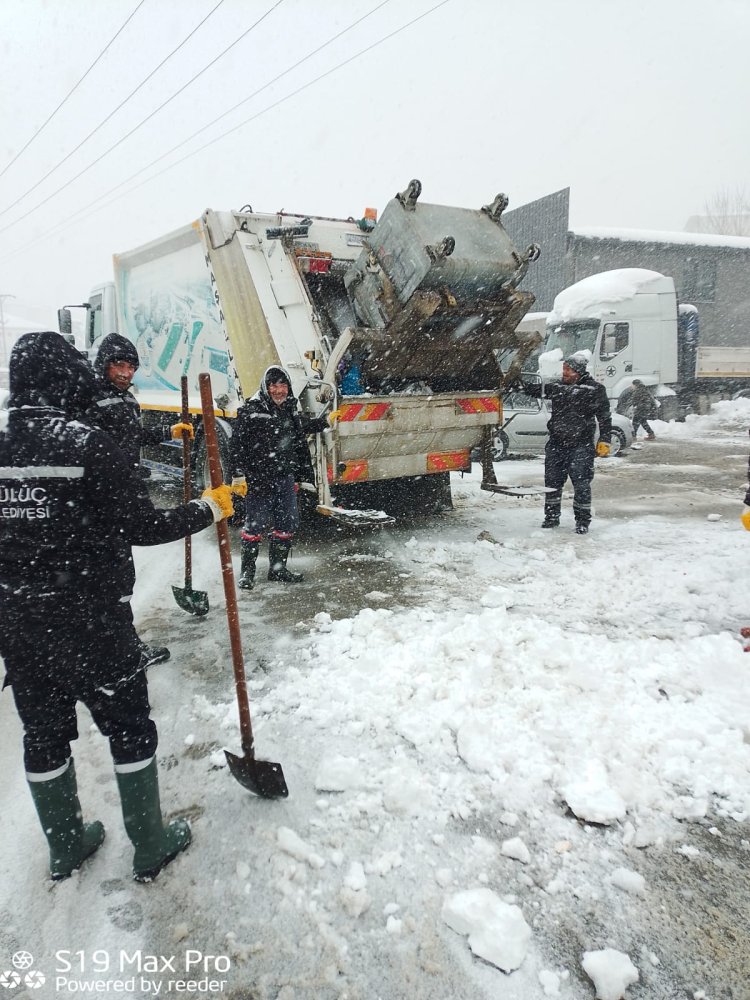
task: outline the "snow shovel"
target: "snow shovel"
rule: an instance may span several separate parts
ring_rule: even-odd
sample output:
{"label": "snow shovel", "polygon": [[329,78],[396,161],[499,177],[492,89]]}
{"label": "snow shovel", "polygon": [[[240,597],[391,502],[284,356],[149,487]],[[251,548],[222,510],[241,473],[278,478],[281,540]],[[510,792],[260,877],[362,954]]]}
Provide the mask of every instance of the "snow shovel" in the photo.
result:
{"label": "snow shovel", "polygon": [[[237,601],[228,526],[226,520],[221,520],[217,525],[222,572],[239,715],[243,757],[224,750],[230,772],[242,786],[258,796],[271,799],[288,796],[288,790],[280,764],[255,759],[254,744],[241,641]],[[211,486],[215,488],[222,484],[223,478],[218,445],[210,377],[209,373],[200,373],[199,380],[204,431],[209,464]]]}
{"label": "snow shovel", "polygon": [[[192,557],[191,536],[187,535],[184,540],[185,554],[185,583],[183,588],[172,586],[173,592],[177,605],[183,610],[198,617],[205,616],[209,610],[208,596],[206,592],[192,590]],[[182,445],[183,457],[183,495],[185,504],[190,503],[191,497],[190,438],[187,431],[182,431],[183,441]],[[181,415],[181,420],[184,424],[190,422],[188,403],[188,383],[187,376],[182,376],[181,383],[182,404]]]}

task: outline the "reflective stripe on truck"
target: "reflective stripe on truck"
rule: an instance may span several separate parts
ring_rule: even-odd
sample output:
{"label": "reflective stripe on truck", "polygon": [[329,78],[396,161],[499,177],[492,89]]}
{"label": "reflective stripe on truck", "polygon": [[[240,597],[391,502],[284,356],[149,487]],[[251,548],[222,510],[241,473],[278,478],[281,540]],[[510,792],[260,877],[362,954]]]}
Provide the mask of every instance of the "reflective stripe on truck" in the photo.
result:
{"label": "reflective stripe on truck", "polygon": [[470,413],[493,412],[500,412],[500,402],[498,396],[486,396],[488,397],[468,398],[460,398],[456,399],[456,412]]}
{"label": "reflective stripe on truck", "polygon": [[377,457],[370,460],[358,459],[339,462],[335,472],[332,465],[327,466],[328,483],[347,483],[382,480],[454,471],[469,470],[471,466],[469,449],[463,449],[449,452],[439,452],[417,455],[406,455]]}
{"label": "reflective stripe on truck", "polygon": [[359,403],[343,403],[339,408],[339,422],[364,421],[373,421],[383,419],[391,408],[391,403],[384,403],[380,402],[367,404]]}

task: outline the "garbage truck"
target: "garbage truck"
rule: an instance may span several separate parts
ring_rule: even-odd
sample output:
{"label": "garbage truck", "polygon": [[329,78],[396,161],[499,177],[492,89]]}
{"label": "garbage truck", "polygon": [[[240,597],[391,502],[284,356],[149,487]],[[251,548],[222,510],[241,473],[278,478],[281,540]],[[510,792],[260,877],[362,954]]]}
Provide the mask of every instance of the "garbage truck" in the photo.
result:
{"label": "garbage truck", "polygon": [[[196,433],[194,456],[196,485],[207,482],[206,447],[202,431],[198,373],[210,372],[225,473],[229,474],[229,442],[239,404],[257,390],[264,370],[273,363],[285,367],[303,411],[315,417],[330,407],[340,411],[335,427],[309,439],[315,477],[316,504],[323,509],[357,508],[370,487],[386,484],[408,488],[415,502],[442,496],[451,471],[470,469],[470,453],[487,429],[500,422],[503,373],[496,358],[512,349],[514,371],[539,342],[538,335],[515,331],[533,302],[533,295],[517,287],[539,250],[536,244],[518,252],[501,223],[508,197],[500,195],[479,210],[421,203],[419,181],[413,181],[387,204],[379,221],[372,209],[359,218],[335,219],[297,213],[207,210],[192,223],[135,249],[113,255],[114,279],[93,289],[86,304],[85,347],[92,357],[102,337],[116,331],[133,341],[141,363],[133,383],[146,423],[163,426],[173,422],[180,407],[180,378],[186,374]],[[168,474],[179,474],[181,451],[171,442],[145,451],[144,465]],[[59,310],[60,332],[70,333],[72,305]]]}

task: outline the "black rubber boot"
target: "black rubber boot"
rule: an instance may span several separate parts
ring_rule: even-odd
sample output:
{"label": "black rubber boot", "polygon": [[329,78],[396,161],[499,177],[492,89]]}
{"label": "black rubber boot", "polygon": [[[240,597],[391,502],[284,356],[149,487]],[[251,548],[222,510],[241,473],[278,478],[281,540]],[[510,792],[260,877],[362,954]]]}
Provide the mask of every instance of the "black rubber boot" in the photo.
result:
{"label": "black rubber boot", "polygon": [[588,523],[580,522],[576,522],[575,532],[578,534],[587,534],[589,530],[589,526]]}
{"label": "black rubber boot", "polygon": [[552,517],[546,514],[544,520],[540,527],[547,529],[559,527],[560,522],[559,517]]}
{"label": "black rubber boot", "polygon": [[245,590],[252,590],[254,586],[256,563],[259,552],[259,543],[242,540],[241,545],[241,574],[238,583],[239,588]]}
{"label": "black rubber boot", "polygon": [[90,856],[98,849],[105,837],[104,827],[98,820],[88,824],[83,824],[78,794],[73,758],[61,774],[47,780],[36,780],[38,775],[26,775],[34,804],[48,843],[50,860],[50,876],[55,882],[67,878]]}
{"label": "black rubber boot", "polygon": [[126,831],[135,849],[133,861],[133,878],[140,882],[151,882],[181,852],[187,848],[191,841],[190,825],[184,820],[174,820],[164,826],[160,804],[156,761],[153,757],[146,766],[132,771],[115,770]]}
{"label": "black rubber boot", "polygon": [[289,571],[286,564],[292,545],[291,541],[276,539],[272,538],[270,543],[269,556],[269,566],[268,581],[291,583],[298,583],[303,581],[303,574]]}

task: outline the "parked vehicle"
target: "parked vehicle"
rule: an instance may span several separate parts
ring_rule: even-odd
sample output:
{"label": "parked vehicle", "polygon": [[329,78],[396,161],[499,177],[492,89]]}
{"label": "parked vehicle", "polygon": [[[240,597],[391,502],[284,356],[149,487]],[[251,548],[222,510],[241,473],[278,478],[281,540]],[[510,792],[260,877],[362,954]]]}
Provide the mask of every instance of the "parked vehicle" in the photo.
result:
{"label": "parked vehicle", "polygon": [[[503,422],[493,436],[492,445],[493,461],[499,461],[514,455],[527,455],[542,454],[548,439],[547,424],[551,416],[549,400],[532,397],[521,391],[513,391],[503,396]],[[632,424],[626,416],[612,412],[611,456],[615,456],[630,447],[633,443]],[[476,461],[480,460],[479,452],[475,450],[472,457]]]}
{"label": "parked vehicle", "polygon": [[[196,471],[202,480],[206,456],[198,397],[198,372],[211,372],[223,456],[227,454],[234,416],[242,399],[254,393],[268,364],[287,367],[302,409],[316,416],[330,405],[341,413],[335,428],[310,441],[319,503],[330,506],[334,495],[393,480],[427,493],[452,470],[466,469],[484,427],[498,423],[501,374],[495,353],[509,348],[524,358],[539,340],[515,331],[534,296],[516,288],[539,249],[516,250],[502,224],[505,195],[479,210],[418,203],[421,186],[416,180],[391,201],[376,225],[369,211],[360,221],[252,211],[207,212],[188,226],[114,258],[114,281],[95,288],[87,304],[86,347],[95,352],[100,337],[116,331],[132,340],[141,359],[135,382],[145,420],[168,425],[180,407],[180,376],[188,375],[191,412],[196,415]],[[169,444],[147,452],[144,465],[179,475],[180,449]],[[345,394],[342,373],[356,361],[355,394]],[[70,332],[70,306],[60,311],[60,332]]]}
{"label": "parked vehicle", "polygon": [[559,293],[548,317],[546,337],[539,360],[539,369],[545,378],[559,376],[561,359],[577,351],[590,351],[592,358],[589,368],[593,377],[605,386],[614,410],[635,377],[651,388],[661,405],[660,419],[678,418],[695,405],[698,394],[734,390],[750,383],[750,348],[731,348],[702,346],[699,341],[698,310],[690,304],[678,304],[673,278],[651,270],[628,268],[604,272],[585,278]]}

